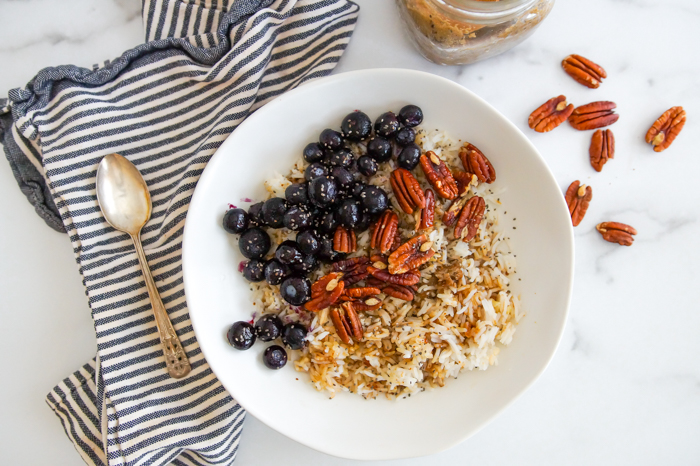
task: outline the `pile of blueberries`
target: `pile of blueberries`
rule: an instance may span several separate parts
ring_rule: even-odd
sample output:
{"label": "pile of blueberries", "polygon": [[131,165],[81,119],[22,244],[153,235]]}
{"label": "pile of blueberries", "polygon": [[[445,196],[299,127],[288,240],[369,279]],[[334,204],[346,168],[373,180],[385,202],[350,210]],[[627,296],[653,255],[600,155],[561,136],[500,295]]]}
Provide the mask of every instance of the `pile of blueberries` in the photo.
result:
{"label": "pile of blueberries", "polygon": [[[283,345],[293,350],[300,350],[305,344],[305,338],[308,330],[300,323],[289,323],[285,326],[277,315],[267,314],[259,318],[253,326],[250,322],[240,321],[233,324],[228,331],[227,336],[230,345],[239,350],[246,350],[252,347],[257,339],[268,342],[281,338]],[[264,351],[263,360],[266,366],[271,369],[281,369],[286,363],[288,358],[285,349],[278,345],[272,345]]]}
{"label": "pile of blueberries", "polygon": [[[400,167],[411,170],[418,164],[421,153],[420,147],[415,143],[415,127],[423,121],[423,111],[416,105],[406,105],[396,114],[390,111],[380,115],[373,124],[368,115],[356,109],[342,120],[339,131],[328,129],[322,131],[317,142],[310,143],[303,149],[303,157],[309,164],[304,173],[305,182],[292,184],[285,189],[285,198],[276,197],[251,205],[247,212],[239,208],[230,209],[224,216],[223,227],[228,233],[240,235],[239,248],[243,256],[250,260],[242,268],[243,277],[252,282],[266,281],[272,285],[279,285],[282,298],[291,305],[301,306],[311,298],[311,284],[306,276],[317,268],[320,262],[335,262],[345,256],[333,249],[333,235],[339,225],[358,233],[366,230],[390,205],[387,193],[382,189],[367,183],[370,177],[376,174],[380,164],[395,158]],[[295,240],[289,240],[280,244],[271,259],[265,260],[271,246],[270,236],[262,227],[283,228],[298,232]],[[359,156],[351,149],[360,145],[366,147],[366,155]]]}

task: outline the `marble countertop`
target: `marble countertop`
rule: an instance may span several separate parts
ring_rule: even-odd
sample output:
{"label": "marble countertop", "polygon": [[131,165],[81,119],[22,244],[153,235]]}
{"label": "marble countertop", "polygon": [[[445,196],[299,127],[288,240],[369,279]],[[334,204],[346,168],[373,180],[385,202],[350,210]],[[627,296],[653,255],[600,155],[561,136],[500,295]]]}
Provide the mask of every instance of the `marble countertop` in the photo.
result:
{"label": "marble countertop", "polygon": [[[527,135],[547,160],[563,190],[576,178],[594,187],[595,196],[585,219],[576,230],[576,265],[574,294],[564,338],[549,368],[533,387],[481,432],[451,450],[422,459],[375,464],[430,465],[457,464],[524,465],[557,464],[698,464],[700,457],[700,307],[692,292],[700,281],[700,249],[694,242],[700,235],[700,158],[696,147],[700,147],[700,41],[697,37],[700,4],[693,0],[618,0],[560,1],[533,37],[509,52],[485,62],[464,67],[441,67],[427,62],[410,46],[391,0],[357,0],[362,9],[355,34],[336,72],[375,67],[401,67],[428,71],[456,81],[490,102]],[[0,326],[4,333],[0,346],[4,361],[3,382],[0,386],[0,465],[83,464],[43,398],[53,385],[92,357],[95,351],[94,333],[85,295],[67,238],[47,228],[17,188],[8,165],[0,162],[0,196],[3,200],[3,226],[0,230]],[[42,66],[68,64],[87,66],[115,56],[142,41],[139,0],[0,1],[0,94],[25,84]],[[527,127],[527,115],[544,101],[560,93],[576,104],[597,100],[615,100],[621,117],[613,128],[617,142],[617,156],[598,174],[588,164],[589,132],[577,132],[566,124],[551,133],[537,134]],[[236,465],[308,464],[347,465],[359,463],[326,456],[293,442],[248,415]],[[664,110],[682,104],[688,113],[687,126],[670,149],[658,155],[642,141],[647,128]],[[598,90],[585,89],[565,75],[558,64],[569,53],[579,53],[603,65],[610,76]],[[593,227],[601,220],[615,220],[634,225],[639,232],[632,248],[605,243]]]}

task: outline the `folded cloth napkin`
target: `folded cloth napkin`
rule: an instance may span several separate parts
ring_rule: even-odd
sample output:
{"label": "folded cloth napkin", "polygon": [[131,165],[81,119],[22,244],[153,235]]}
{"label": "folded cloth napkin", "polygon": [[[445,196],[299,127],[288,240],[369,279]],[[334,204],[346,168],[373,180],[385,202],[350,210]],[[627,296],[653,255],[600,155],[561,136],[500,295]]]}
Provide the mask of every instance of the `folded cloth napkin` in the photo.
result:
{"label": "folded cloth napkin", "polygon": [[[338,61],[352,34],[359,8],[349,0],[143,0],[143,15],[147,42],[91,70],[70,66],[43,69],[24,89],[15,89],[0,104],[0,134],[10,164],[23,192],[50,226],[68,232],[88,296],[97,336],[97,357],[56,386],[47,398],[85,462],[93,465],[208,465],[233,463],[245,413],[223,388],[202,355],[191,326],[183,288],[181,264],[182,233],[189,202],[202,169],[223,141],[250,113],[283,92],[312,79],[328,74]],[[134,249],[128,236],[108,226],[96,201],[95,172],[103,155],[118,152],[133,162],[147,180],[153,203],[153,216],[141,233],[147,258],[168,313],[189,357],[193,371],[179,381],[168,376],[153,315]]]}

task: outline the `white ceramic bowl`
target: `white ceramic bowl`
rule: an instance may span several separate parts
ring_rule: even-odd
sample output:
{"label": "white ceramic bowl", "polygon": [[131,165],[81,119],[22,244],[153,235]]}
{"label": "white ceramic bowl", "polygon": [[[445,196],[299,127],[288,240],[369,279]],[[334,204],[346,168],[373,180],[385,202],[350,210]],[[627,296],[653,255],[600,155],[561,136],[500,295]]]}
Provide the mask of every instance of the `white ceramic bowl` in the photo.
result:
{"label": "white ceramic bowl", "polygon": [[[208,164],[196,188],[186,221],[183,250],[185,290],[194,328],[205,357],[224,386],[248,412],[272,428],[309,447],[335,456],[366,460],[397,459],[431,454],[447,449],[473,435],[524,392],[545,369],[555,353],[565,325],[572,287],[573,265],[573,231],[563,195],[547,165],[529,140],[494,108],[458,84],[427,73],[396,69],[374,69],[336,75],[304,85],[275,99],[252,115],[226,140]],[[315,391],[304,373],[297,373],[291,364],[276,372],[262,365],[262,351],[269,345],[259,342],[245,353],[229,347],[225,335],[232,322],[250,319],[253,309],[248,285],[237,269],[241,260],[236,237],[226,234],[220,224],[228,203],[242,206],[241,198],[264,199],[263,181],[276,172],[286,173],[304,149],[325,127],[338,127],[343,115],[360,108],[373,118],[390,109],[396,111],[409,102],[424,109],[426,127],[448,130],[452,137],[472,141],[490,158],[497,172],[496,188],[507,187],[501,198],[509,220],[517,218],[515,230],[507,226],[518,265],[518,279],[513,280],[513,290],[520,295],[527,314],[517,328],[512,344],[500,352],[497,365],[485,371],[463,372],[458,379],[449,379],[445,386],[401,401],[365,400],[358,395],[342,394],[331,400],[327,394]]]}

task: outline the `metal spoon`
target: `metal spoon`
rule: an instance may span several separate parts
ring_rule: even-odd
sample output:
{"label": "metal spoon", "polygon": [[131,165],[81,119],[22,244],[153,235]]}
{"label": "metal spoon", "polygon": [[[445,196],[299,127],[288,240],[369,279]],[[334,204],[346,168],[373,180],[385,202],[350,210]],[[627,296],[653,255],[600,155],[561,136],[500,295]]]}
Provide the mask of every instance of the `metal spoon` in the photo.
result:
{"label": "metal spoon", "polygon": [[114,153],[104,157],[98,167],[96,178],[96,187],[98,202],[107,221],[111,226],[130,235],[137,253],[154,313],[169,374],[174,378],[178,379],[187,375],[191,369],[188,358],[174,329],[160,297],[148,265],[141,243],[140,232],[151,216],[151,200],[147,185],[136,167],[124,157]]}

